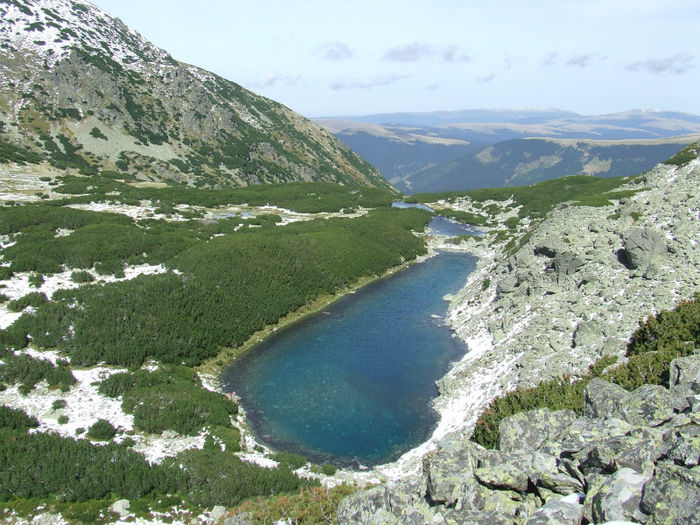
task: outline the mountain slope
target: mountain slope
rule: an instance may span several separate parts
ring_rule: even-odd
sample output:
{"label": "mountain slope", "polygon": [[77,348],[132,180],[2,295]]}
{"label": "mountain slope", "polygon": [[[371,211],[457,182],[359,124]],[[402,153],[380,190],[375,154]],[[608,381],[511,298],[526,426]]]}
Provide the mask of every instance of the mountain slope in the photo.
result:
{"label": "mountain slope", "polygon": [[546,180],[577,174],[582,174],[606,177],[628,176],[647,170],[678,152],[681,148],[697,139],[697,135],[673,139],[649,141],[600,141],[544,139],[534,138],[511,140],[480,148],[460,158],[408,176],[404,180],[395,182],[399,188],[412,192],[424,192],[474,189],[478,188],[527,185]]}
{"label": "mountain slope", "polygon": [[[700,132],[700,116],[675,112],[648,110],[632,110],[608,115],[586,116],[555,109],[541,110],[469,110],[445,112],[383,114],[364,116],[315,119],[317,123],[333,133],[374,165],[398,188],[407,193],[439,191],[505,185],[529,184],[540,180],[579,173],[615,176],[634,174],[648,169],[695,140]],[[476,159],[476,155],[501,159],[483,164]],[[542,138],[548,142],[518,142],[518,139]],[[635,144],[607,142],[635,139]],[[677,145],[676,151],[668,144],[669,140]],[[568,141],[579,141],[578,146]]]}
{"label": "mountain slope", "polygon": [[357,185],[388,185],[379,172],[328,133],[282,105],[259,96],[234,83],[196,67],[179,62],[112,17],[92,5],[68,0],[1,0],[0,11],[0,160],[38,161],[44,159],[59,167],[71,167],[89,175],[104,170],[121,172],[124,177],[151,180],[169,180],[199,186],[232,186],[285,181],[323,181]]}

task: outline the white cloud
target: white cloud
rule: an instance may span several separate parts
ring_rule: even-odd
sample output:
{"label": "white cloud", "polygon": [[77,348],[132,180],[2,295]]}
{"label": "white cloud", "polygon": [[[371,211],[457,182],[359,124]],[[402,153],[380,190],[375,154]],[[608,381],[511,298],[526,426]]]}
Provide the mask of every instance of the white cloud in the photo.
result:
{"label": "white cloud", "polygon": [[292,86],[297,84],[301,80],[301,76],[291,76],[275,74],[269,74],[256,81],[250,83],[251,88],[262,89],[276,86],[277,85]]}
{"label": "white cloud", "polygon": [[487,76],[478,78],[476,82],[483,83],[488,83],[492,81],[496,78],[496,73],[492,73],[488,75]]}
{"label": "white cloud", "polygon": [[335,82],[330,86],[332,90],[369,89],[392,84],[409,77],[409,75],[395,74],[384,74],[365,79],[359,80],[344,80]]}
{"label": "white cloud", "polygon": [[566,65],[570,66],[574,66],[584,68],[588,67],[592,63],[593,59],[593,55],[589,53],[584,54],[580,54],[573,57],[566,61]]}
{"label": "white cloud", "polygon": [[332,61],[343,61],[352,58],[355,54],[355,50],[351,47],[341,42],[327,42],[314,49],[314,53],[320,56],[322,59]]}
{"label": "white cloud", "polygon": [[551,52],[546,55],[541,64],[543,66],[552,66],[557,64],[559,60],[559,56],[558,52]]}
{"label": "white cloud", "polygon": [[672,73],[673,74],[681,74],[691,70],[695,67],[694,60],[696,56],[686,53],[682,53],[660,59],[651,58],[633,63],[624,68],[631,71],[642,71],[654,74]]}
{"label": "white cloud", "polygon": [[467,54],[461,53],[459,47],[455,45],[451,45],[443,47],[437,47],[419,42],[414,42],[409,44],[394,47],[385,52],[382,58],[384,60],[399,62],[418,62],[425,59],[432,59],[437,58],[443,62],[452,63],[466,63],[471,61],[471,57]]}

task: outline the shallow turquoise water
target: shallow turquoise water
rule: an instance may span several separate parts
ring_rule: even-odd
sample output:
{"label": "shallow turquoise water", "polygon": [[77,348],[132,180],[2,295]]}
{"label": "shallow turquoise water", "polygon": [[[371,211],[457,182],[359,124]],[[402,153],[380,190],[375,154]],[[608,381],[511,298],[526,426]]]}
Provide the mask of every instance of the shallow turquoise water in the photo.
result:
{"label": "shallow turquoise water", "polygon": [[338,301],[320,313],[277,333],[227,368],[222,375],[222,388],[227,392],[236,391],[247,414],[249,424],[260,441],[275,448],[299,453],[316,462],[330,462],[343,465],[372,464],[390,461],[428,438],[438,419],[429,405],[437,394],[435,381],[447,372],[450,362],[460,359],[467,349],[436,316],[445,316],[447,303],[442,296],[460,289],[475,266],[476,258],[467,254],[444,253],[366,287]]}

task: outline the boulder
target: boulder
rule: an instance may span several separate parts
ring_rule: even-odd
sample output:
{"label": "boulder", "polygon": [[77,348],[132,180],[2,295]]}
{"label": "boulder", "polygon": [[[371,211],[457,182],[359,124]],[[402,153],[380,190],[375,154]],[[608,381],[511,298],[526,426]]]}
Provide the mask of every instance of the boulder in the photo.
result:
{"label": "boulder", "polygon": [[573,274],[578,271],[580,267],[584,265],[584,261],[574,254],[570,252],[562,252],[555,255],[551,264],[551,267],[554,271],[558,282],[560,282],[563,277]]}
{"label": "boulder", "polygon": [[595,523],[618,520],[623,521],[638,521],[644,518],[640,505],[642,498],[642,490],[645,483],[650,479],[628,468],[623,468],[616,472],[605,481],[593,497],[592,504],[593,519]]}
{"label": "boulder", "polygon": [[223,521],[223,525],[253,525],[253,518],[251,513],[241,513],[225,518]]}
{"label": "boulder", "polygon": [[629,399],[630,393],[623,388],[612,383],[597,378],[593,378],[589,383],[584,390],[584,408],[583,412],[584,416],[591,418],[604,419],[612,417],[626,407]]}
{"label": "boulder", "polygon": [[574,333],[573,338],[574,347],[579,348],[585,346],[599,346],[605,338],[604,326],[599,322],[595,320],[583,321],[578,324]]}
{"label": "boulder", "polygon": [[657,385],[643,385],[632,392],[627,398],[627,404],[617,408],[612,415],[624,420],[633,425],[640,426],[657,426],[674,417],[674,402],[673,397],[667,388]]}
{"label": "boulder", "polygon": [[499,296],[503,294],[513,293],[517,288],[519,283],[515,276],[508,275],[502,279],[497,282],[496,287],[496,291]]}
{"label": "boulder", "polygon": [[594,472],[599,473],[610,474],[621,468],[629,468],[642,475],[649,476],[653,474],[656,460],[664,455],[667,446],[663,444],[664,430],[641,428],[624,435],[612,437],[594,445],[594,447],[578,455],[580,469],[585,475]]}
{"label": "boulder", "polygon": [[698,522],[698,509],[700,509],[700,473],[697,469],[689,469],[669,463],[662,462],[658,464],[654,475],[644,488],[641,504],[643,511],[649,515],[647,525],[668,524],[693,524]]}
{"label": "boulder", "polygon": [[359,525],[373,523],[398,523],[398,519],[388,510],[389,505],[388,500],[389,496],[388,491],[386,486],[380,486],[355,493],[343,499],[340,503],[337,510],[338,522],[339,525]]}
{"label": "boulder", "polygon": [[653,260],[667,252],[667,246],[664,236],[658,231],[652,228],[634,228],[623,233],[624,256],[627,266],[631,269],[645,268]]}
{"label": "boulder", "polygon": [[446,509],[436,516],[442,518],[442,521],[435,520],[430,522],[430,525],[439,525],[443,524],[450,525],[513,525],[517,523],[511,515],[493,511],[477,510],[460,510]]}
{"label": "boulder", "polygon": [[116,500],[110,507],[110,510],[117,514],[122,518],[129,516],[130,512],[129,510],[130,506],[130,501],[127,499]]}
{"label": "boulder", "polygon": [[566,243],[559,239],[553,238],[544,238],[535,245],[534,250],[534,255],[542,255],[553,259],[558,253],[565,251],[568,247]]}
{"label": "boulder", "polygon": [[578,502],[578,498],[573,498],[567,497],[559,499],[552,499],[546,502],[544,506],[531,515],[525,525],[579,525],[583,517],[583,506]]}
{"label": "boulder", "polygon": [[492,488],[512,490],[518,492],[526,492],[530,484],[536,485],[545,473],[558,474],[557,462],[554,456],[544,454],[538,451],[530,452],[510,452],[494,453],[483,460],[474,472],[474,476],[482,484]]}
{"label": "boulder", "polygon": [[426,490],[426,495],[432,502],[452,504],[460,497],[465,478],[469,478],[478,464],[479,458],[485,451],[481,446],[458,434],[454,434],[440,442],[436,451],[423,457],[423,473]]}
{"label": "boulder", "polygon": [[542,447],[542,451],[554,454],[562,454],[571,456],[581,451],[587,450],[604,441],[613,437],[625,435],[634,429],[630,424],[619,419],[613,418],[604,420],[600,419],[591,419],[587,417],[581,417],[572,423],[562,434],[559,442],[551,442]]}
{"label": "boulder", "polygon": [[688,356],[677,358],[671,362],[669,370],[669,386],[675,392],[681,395],[688,397],[700,394],[700,354],[697,354]]}
{"label": "boulder", "polygon": [[564,410],[553,412],[548,409],[544,408],[520,413],[503,419],[499,425],[499,450],[506,452],[511,452],[521,450],[532,451],[537,450],[547,441],[557,440],[561,434],[576,418],[576,414],[570,410]]}
{"label": "boulder", "polygon": [[678,465],[683,465],[689,468],[700,466],[700,425],[694,424],[690,424],[673,431],[667,438],[668,448],[666,453],[666,457]]}

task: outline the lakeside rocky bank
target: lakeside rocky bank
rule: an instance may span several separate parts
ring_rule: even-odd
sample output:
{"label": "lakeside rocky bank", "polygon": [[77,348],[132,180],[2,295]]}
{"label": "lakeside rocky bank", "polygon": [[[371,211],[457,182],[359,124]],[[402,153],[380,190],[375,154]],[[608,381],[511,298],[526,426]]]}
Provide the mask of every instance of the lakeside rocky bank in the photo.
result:
{"label": "lakeside rocky bank", "polygon": [[[569,374],[576,378],[601,356],[610,355],[622,358],[629,337],[641,320],[692,296],[700,287],[700,200],[699,195],[700,161],[694,160],[683,166],[660,165],[621,188],[637,192],[608,206],[590,207],[561,204],[537,225],[523,221],[519,234],[524,241],[518,251],[506,257],[505,243],[484,247],[484,241],[466,240],[466,247],[480,256],[479,266],[463,289],[453,299],[447,319],[455,334],[468,344],[470,351],[438,384],[440,394],[434,405],[442,419],[431,439],[395,463],[376,468],[375,473],[390,483],[354,495],[340,505],[339,523],[478,523],[525,523],[540,507],[564,496],[562,492],[539,494],[526,505],[516,497],[514,506],[487,505],[487,497],[472,499],[471,506],[433,495],[429,490],[430,464],[451,463],[460,482],[499,491],[502,503],[504,485],[481,483],[474,475],[474,469],[500,463],[486,459],[482,466],[469,438],[479,415],[494,398],[516,388],[532,386],[544,380]],[[584,478],[563,504],[591,505],[594,485]],[[640,426],[627,428],[620,434],[604,434],[610,438],[637,436],[640,443],[654,442]],[[684,478],[697,488],[696,478],[673,473],[673,462],[656,470],[669,479]],[[465,211],[473,211],[472,204],[466,198],[450,206]],[[579,523],[581,518],[559,521],[539,516],[537,523]],[[513,464],[525,473],[533,461],[521,458]],[[620,519],[589,512],[589,521]],[[648,482],[654,468],[636,474],[646,477],[639,487]],[[505,510],[504,516],[468,514]],[[644,522],[644,512],[624,518]],[[658,430],[665,439],[677,426]],[[680,426],[697,424],[694,415]],[[664,396],[656,389],[650,399]],[[581,500],[581,494],[590,492],[589,498]],[[598,382],[590,386],[594,395]],[[660,453],[654,460],[668,458]],[[604,472],[608,477],[618,470]],[[467,456],[458,451],[469,449]]]}

